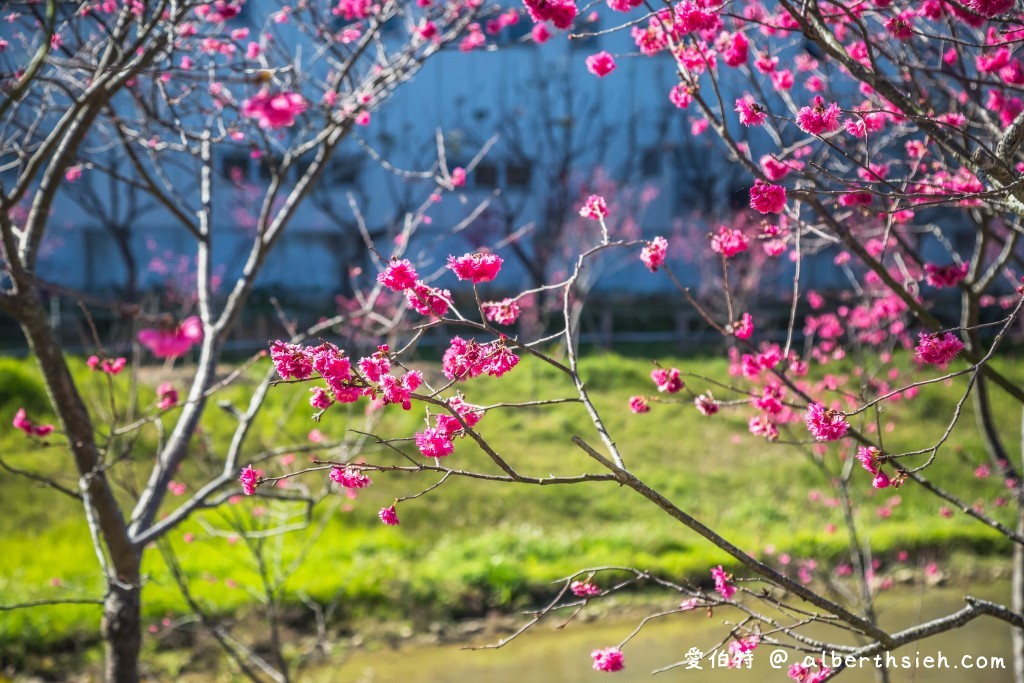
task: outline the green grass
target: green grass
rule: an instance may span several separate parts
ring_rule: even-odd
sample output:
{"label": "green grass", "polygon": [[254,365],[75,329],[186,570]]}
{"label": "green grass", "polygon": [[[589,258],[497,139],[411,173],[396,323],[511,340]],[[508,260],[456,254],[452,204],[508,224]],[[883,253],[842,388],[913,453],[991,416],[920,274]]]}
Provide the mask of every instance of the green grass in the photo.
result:
{"label": "green grass", "polygon": [[[408,619],[418,623],[532,606],[552,593],[551,580],[590,566],[623,565],[704,581],[710,566],[728,562],[728,557],[633,493],[612,483],[536,487],[453,478],[431,494],[400,504],[401,527],[384,527],[375,512],[398,496],[415,494],[437,481],[437,475],[375,474],[374,485],[352,502],[336,493],[316,513],[326,519],[318,535],[310,529],[261,542],[272,566],[285,567],[305,552],[309,554],[279,588],[285,604],[299,604],[299,592],[323,603],[340,598],[335,626],[366,618]],[[824,503],[832,494],[829,482],[803,447],[768,444],[746,433],[746,407],[703,419],[690,405],[655,404],[650,414],[634,416],[624,407],[632,394],[651,392],[650,359],[598,353],[583,360],[580,371],[631,471],[741,547],[765,558],[771,545],[777,554],[837,562],[847,559],[841,511]],[[0,539],[0,603],[67,597],[100,597],[97,563],[77,502],[5,473],[0,473]],[[229,540],[233,527],[258,528],[297,514],[282,504],[251,497],[201,515],[170,535],[197,600],[214,615],[259,611],[259,577],[249,543]],[[962,515],[942,520],[936,498],[910,483],[899,491],[872,491],[868,475],[857,468],[852,477],[862,535],[870,539],[876,557],[888,558],[901,549],[935,554],[959,548],[996,557],[1009,549],[993,531]],[[599,471],[569,439],[574,433],[600,447],[583,406],[571,404],[489,412],[478,428],[505,459],[523,474],[537,476]],[[100,609],[85,604],[0,612],[0,661],[18,661],[28,652],[96,635]],[[312,426],[337,439],[363,424],[362,405],[348,413],[332,408],[318,426],[310,422],[306,386],[284,385],[273,388],[247,454],[269,447],[304,443]],[[918,447],[941,436],[957,389],[965,385],[958,379],[954,387],[926,386],[914,401],[887,404],[879,422],[897,425],[884,439],[891,452]],[[995,478],[976,480],[964,466],[984,462],[984,452],[971,415],[967,413],[927,474],[931,479],[988,508],[1005,489]],[[527,358],[501,381],[481,377],[461,386],[472,403],[573,396],[572,387],[548,365]],[[53,419],[30,361],[0,360],[0,417],[7,422],[22,403],[37,420]],[[234,423],[228,414],[212,405],[179,480],[194,484],[216,468]],[[144,619],[162,632],[161,621],[188,611],[157,550],[145,556]],[[10,464],[51,474],[72,487],[75,481],[67,455],[60,447],[40,448],[6,428],[0,438],[0,452]],[[125,491],[142,486],[159,435],[150,427],[133,443],[111,440],[131,456],[115,476]],[[416,406],[408,414],[391,406],[376,432],[389,437],[410,437],[423,423],[423,411]],[[466,438],[447,462],[464,469],[499,472],[487,456]],[[102,411],[110,406],[105,380],[75,364],[86,396]],[[662,362],[711,377],[727,377],[723,360],[660,358]],[[256,374],[220,397],[244,409]],[[362,455],[375,461],[402,462],[391,450],[371,446]],[[832,444],[821,455],[832,474],[840,471],[839,446]],[[1018,424],[1015,407],[997,402],[997,418],[1003,424]],[[322,486],[323,474],[310,473],[299,481],[313,488]],[[876,511],[897,495],[901,500],[883,520]],[[156,379],[148,375],[142,402],[151,401]],[[262,465],[272,476],[288,469],[275,460]],[[1020,366],[1004,360],[1004,370],[1021,380]],[[123,398],[127,377],[117,377],[115,394]],[[802,440],[807,436],[798,422],[792,433]],[[182,500],[169,496],[168,510]],[[1006,508],[992,514],[1008,520]]]}

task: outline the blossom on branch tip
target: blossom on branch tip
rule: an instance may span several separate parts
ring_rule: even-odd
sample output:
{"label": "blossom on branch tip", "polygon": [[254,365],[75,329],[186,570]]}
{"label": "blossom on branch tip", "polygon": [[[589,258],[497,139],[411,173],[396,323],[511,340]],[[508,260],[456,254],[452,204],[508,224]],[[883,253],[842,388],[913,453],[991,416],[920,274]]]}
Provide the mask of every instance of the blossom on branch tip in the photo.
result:
{"label": "blossom on branch tip", "polygon": [[656,272],[658,268],[664,265],[666,259],[668,243],[665,237],[658,236],[646,243],[641,252],[640,259],[648,268],[652,272]]}
{"label": "blossom on branch tip", "polygon": [[325,410],[331,406],[334,402],[330,395],[321,387],[316,387],[311,390],[312,394],[309,400],[311,406],[319,410]]}
{"label": "blossom on branch tip", "polygon": [[394,504],[387,508],[383,508],[379,511],[378,516],[385,525],[395,526],[400,524],[397,514],[396,507]]}
{"label": "blossom on branch tip", "polygon": [[606,648],[592,651],[591,656],[593,660],[593,669],[596,671],[609,672],[617,672],[624,668],[623,654],[619,648],[615,647]]}
{"label": "blossom on branch tip", "polygon": [[393,291],[400,292],[412,287],[417,281],[418,275],[416,271],[408,260],[399,260],[393,258],[388,264],[384,271],[377,276],[377,281]]}
{"label": "blossom on branch tip", "polygon": [[126,358],[122,357],[113,360],[107,359],[101,359],[97,356],[93,355],[88,358],[86,362],[87,366],[95,371],[98,368],[108,375],[118,375],[126,365]]}
{"label": "blossom on branch tip", "polygon": [[597,221],[607,217],[608,211],[605,199],[601,196],[592,194],[587,199],[579,210],[579,215],[584,218]]}
{"label": "blossom on branch tip", "polygon": [[253,469],[251,465],[244,468],[241,472],[239,477],[243,490],[246,495],[253,495],[257,486],[260,484],[264,471]]}
{"label": "blossom on branch tip", "polygon": [[494,280],[500,270],[503,260],[497,255],[490,253],[473,253],[457,257],[449,255],[447,267],[455,273],[459,280],[469,280],[475,283],[489,282]]}
{"label": "blossom on branch tip", "polygon": [[637,395],[630,397],[629,404],[631,412],[635,414],[643,414],[650,411],[650,407],[645,397]]}
{"label": "blossom on branch tip", "polygon": [[676,368],[667,369],[661,368],[657,368],[651,372],[651,377],[657,387],[659,392],[676,393],[684,387],[684,383],[680,377],[680,371]]}

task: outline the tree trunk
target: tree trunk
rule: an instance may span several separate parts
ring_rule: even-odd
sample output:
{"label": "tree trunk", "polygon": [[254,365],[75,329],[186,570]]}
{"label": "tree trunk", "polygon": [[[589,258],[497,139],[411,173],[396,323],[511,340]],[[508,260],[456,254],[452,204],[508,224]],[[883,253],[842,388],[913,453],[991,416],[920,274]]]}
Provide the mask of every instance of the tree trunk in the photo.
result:
{"label": "tree trunk", "polygon": [[137,561],[135,575],[120,577],[121,580],[109,582],[107,596],[105,600],[101,630],[105,648],[105,683],[137,683],[139,679],[138,663],[141,641],[141,620],[140,601],[141,587],[138,574],[139,563]]}
{"label": "tree trunk", "polygon": [[102,623],[102,635],[106,645],[106,682],[111,683],[133,683],[138,681],[138,657],[141,638],[140,605],[140,572],[142,549],[132,542],[125,519],[104,468],[104,457],[95,440],[93,423],[68,367],[64,353],[39,299],[33,291],[19,295],[15,313],[36,358],[48,394],[64,433],[79,479],[79,485],[96,551],[107,574],[105,578],[108,588]]}

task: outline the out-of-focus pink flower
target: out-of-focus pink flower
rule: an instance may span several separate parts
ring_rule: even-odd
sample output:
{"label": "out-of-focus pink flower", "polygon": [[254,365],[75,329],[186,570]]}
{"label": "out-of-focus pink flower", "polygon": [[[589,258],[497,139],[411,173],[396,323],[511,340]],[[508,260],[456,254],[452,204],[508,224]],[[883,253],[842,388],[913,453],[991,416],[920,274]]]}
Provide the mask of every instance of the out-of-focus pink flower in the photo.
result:
{"label": "out-of-focus pink flower", "polygon": [[203,339],[203,328],[200,319],[194,315],[182,321],[177,327],[171,329],[165,328],[148,328],[140,330],[137,337],[139,342],[153,353],[157,358],[170,358],[182,355]]}
{"label": "out-of-focus pink flower", "polygon": [[290,92],[271,92],[265,89],[242,104],[242,114],[248,118],[256,118],[260,127],[274,129],[292,126],[295,122],[295,118],[307,109],[307,103],[301,94]]}

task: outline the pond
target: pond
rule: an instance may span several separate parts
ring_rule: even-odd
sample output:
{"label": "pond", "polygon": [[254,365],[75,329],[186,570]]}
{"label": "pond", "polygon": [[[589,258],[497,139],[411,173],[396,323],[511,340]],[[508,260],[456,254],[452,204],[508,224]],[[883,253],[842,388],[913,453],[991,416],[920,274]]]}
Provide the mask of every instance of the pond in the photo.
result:
{"label": "pond", "polygon": [[[591,670],[590,650],[618,644],[640,621],[608,619],[584,623],[575,621],[563,630],[555,630],[557,618],[540,624],[499,650],[462,650],[460,645],[411,646],[354,653],[341,667],[311,672],[310,680],[361,683],[581,683],[605,680],[611,683],[637,683],[641,681],[682,681],[686,683],[765,681],[787,681],[786,668],[805,655],[787,651],[787,662],[774,671],[768,660],[775,648],[763,644],[755,653],[751,670],[714,668],[704,659],[701,670],[687,669],[685,665],[651,676],[652,670],[685,660],[687,649],[710,650],[729,632],[723,622],[737,619],[736,611],[719,610],[709,619],[704,611],[675,614],[650,623],[624,648],[626,669],[612,675]],[[906,656],[908,666],[892,670],[891,682],[936,683],[967,681],[974,683],[1008,683],[1012,681],[1010,630],[1003,622],[982,616],[965,628],[915,643],[894,653],[900,665]],[[901,587],[882,594],[878,600],[879,619],[884,627],[894,630],[959,609],[965,594],[1005,603],[1009,597],[1009,581],[969,587]],[[847,670],[838,680],[853,682],[875,681],[873,668]],[[823,638],[827,633],[819,629],[806,632]]]}

